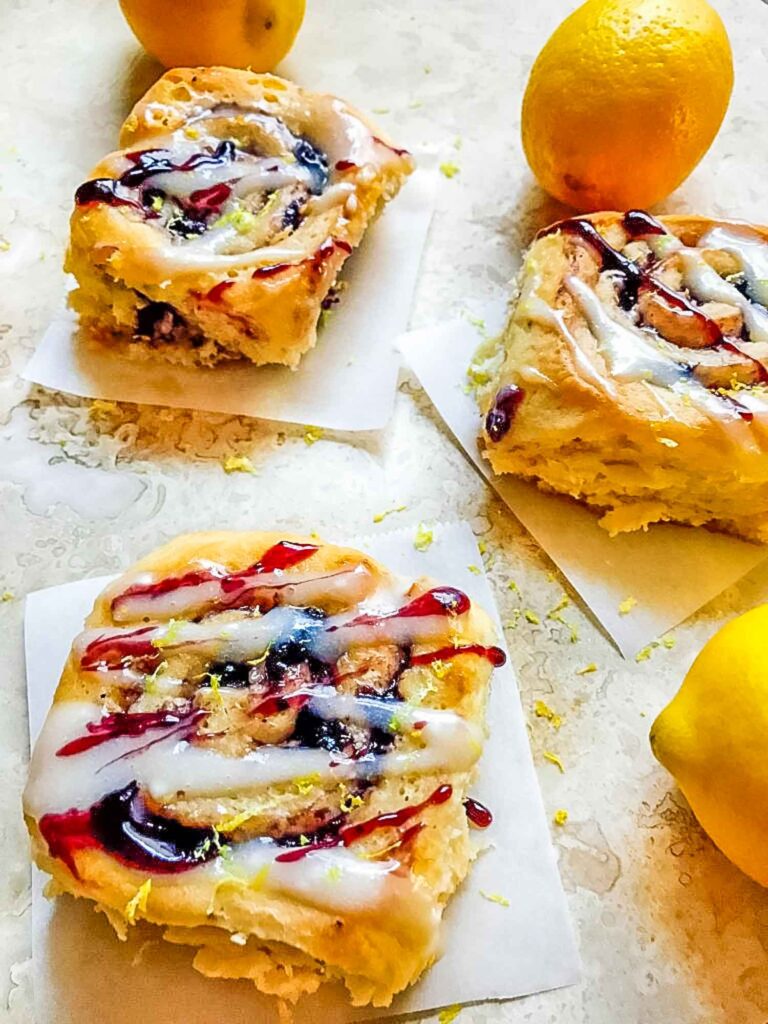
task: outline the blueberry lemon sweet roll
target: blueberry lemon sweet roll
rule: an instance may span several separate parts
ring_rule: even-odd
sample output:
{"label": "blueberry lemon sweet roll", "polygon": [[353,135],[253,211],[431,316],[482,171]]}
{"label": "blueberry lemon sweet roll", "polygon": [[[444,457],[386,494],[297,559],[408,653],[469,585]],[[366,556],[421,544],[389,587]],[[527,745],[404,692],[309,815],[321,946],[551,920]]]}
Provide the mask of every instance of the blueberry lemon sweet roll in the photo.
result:
{"label": "blueberry lemon sweet roll", "polygon": [[208,365],[233,359],[294,367],[315,342],[318,318],[332,300],[336,276],[374,218],[399,189],[413,168],[413,159],[341,99],[309,92],[275,76],[215,67],[168,71],[141,99],[122,126],[119,150],[105,157],[76,191],[66,268],[78,281],[70,300],[89,336],[136,358],[156,354],[175,363]]}
{"label": "blueberry lemon sweet roll", "polygon": [[483,353],[472,371],[481,382],[484,452],[495,471],[531,479],[544,489],[572,496],[601,512],[601,524],[612,533],[639,529],[659,520],[704,525],[760,542],[768,541],[768,229],[694,216],[653,217],[637,209],[626,213],[602,213],[562,221],[540,233],[525,256],[517,299],[502,337]]}
{"label": "blueberry lemon sweet roll", "polygon": [[356,1004],[387,1005],[439,956],[440,921],[447,902],[469,870],[474,853],[469,824],[488,826],[490,816],[468,795],[485,737],[485,706],[492,670],[505,661],[488,616],[461,591],[432,581],[400,579],[360,552],[302,538],[260,533],[206,533],[181,537],[152,554],[101,594],[74,644],[33,755],[24,804],[35,860],[54,879],[54,890],[92,901],[122,935],[139,918],[159,926],[166,941],[195,948],[194,967],[209,977],[250,979],[264,992],[290,1003],[328,981],[342,981]]}

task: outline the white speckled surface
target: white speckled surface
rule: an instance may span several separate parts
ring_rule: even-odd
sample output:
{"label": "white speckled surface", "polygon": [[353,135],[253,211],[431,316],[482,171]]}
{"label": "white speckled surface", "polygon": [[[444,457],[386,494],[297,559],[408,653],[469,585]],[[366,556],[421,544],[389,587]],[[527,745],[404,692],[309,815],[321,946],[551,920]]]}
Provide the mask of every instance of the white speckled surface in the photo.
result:
{"label": "white speckled surface", "polygon": [[[463,459],[414,385],[403,384],[389,430],[362,439],[336,436],[307,448],[299,432],[229,417],[123,407],[115,414],[89,415],[87,402],[27,389],[17,375],[62,294],[60,265],[72,190],[103,151],[112,147],[118,122],[158,71],[131,40],[113,0],[4,0],[0,13],[3,94],[0,103],[0,233],[12,246],[0,255],[0,503],[4,542],[0,548],[0,588],[17,596],[0,606],[5,708],[0,720],[0,832],[4,870],[0,876],[0,1016],[16,1022],[29,1020],[29,877],[19,799],[27,756],[21,640],[23,593],[48,584],[118,570],[157,543],[188,528],[251,525],[316,529],[332,539],[369,530],[374,512],[406,503],[392,525],[463,515],[486,543],[500,606],[509,619],[515,606],[538,611],[543,624],[520,623],[508,636],[527,709],[540,697],[565,717],[560,731],[530,713],[530,733],[547,807],[569,809],[569,823],[554,835],[585,964],[584,981],[577,987],[504,1005],[467,1008],[458,1019],[476,1024],[505,1021],[568,1024],[762,1024],[768,1016],[768,895],[733,869],[700,832],[677,789],[649,755],[647,733],[651,718],[673,693],[693,655],[719,622],[759,599],[768,581],[755,573],[678,630],[675,650],[659,649],[644,664],[624,663],[575,604],[563,615],[578,628],[579,642],[569,643],[569,628],[545,617],[564,592],[545,559]],[[414,323],[422,324],[464,307],[463,297],[498,297],[517,265],[520,246],[559,210],[533,185],[519,150],[519,104],[526,73],[537,50],[572,5],[556,0],[452,0],[383,4],[371,0],[310,0],[311,11],[296,50],[282,69],[311,85],[335,89],[363,107],[390,109],[380,117],[408,144],[426,143],[462,167],[459,176],[444,183],[417,296]],[[737,85],[725,126],[705,161],[665,207],[767,220],[765,106],[768,64],[768,7],[757,0],[719,0],[737,57]],[[220,462],[228,453],[249,454],[258,475],[224,475]],[[542,759],[545,749],[563,757],[565,775]],[[599,666],[593,675],[575,674],[591,661]],[[516,579],[520,595],[505,585]]]}

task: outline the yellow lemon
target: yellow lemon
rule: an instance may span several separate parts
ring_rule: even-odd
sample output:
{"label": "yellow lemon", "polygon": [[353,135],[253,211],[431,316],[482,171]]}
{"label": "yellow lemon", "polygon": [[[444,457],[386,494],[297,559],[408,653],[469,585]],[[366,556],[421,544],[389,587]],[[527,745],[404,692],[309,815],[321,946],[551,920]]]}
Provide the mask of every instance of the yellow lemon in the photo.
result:
{"label": "yellow lemon", "polygon": [[290,49],[301,26],[305,11],[305,0],[159,0],[120,0],[121,7],[128,23],[142,45],[166,67],[224,65],[235,67],[249,67],[258,72],[271,71]]}
{"label": "yellow lemon", "polygon": [[522,111],[522,141],[530,167],[544,189],[562,201],[585,211],[649,206],[666,196],[688,176],[710,146],[725,115],[733,85],[733,61],[728,37],[720,17],[705,0],[588,0],[559,26],[542,49],[532,69],[525,94]]}
{"label": "yellow lemon", "polygon": [[650,739],[655,756],[674,776],[700,823],[724,854],[756,881],[768,886],[768,696],[768,605],[762,605],[727,624],[706,644],[689,671],[678,693],[653,723]]}

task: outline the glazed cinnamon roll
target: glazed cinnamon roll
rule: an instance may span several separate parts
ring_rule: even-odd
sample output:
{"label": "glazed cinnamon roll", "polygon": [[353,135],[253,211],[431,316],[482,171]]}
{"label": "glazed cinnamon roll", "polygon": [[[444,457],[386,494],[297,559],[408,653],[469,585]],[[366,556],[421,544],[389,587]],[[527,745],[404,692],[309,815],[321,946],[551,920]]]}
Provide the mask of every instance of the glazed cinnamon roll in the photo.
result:
{"label": "glazed cinnamon roll", "polygon": [[344,981],[355,1004],[386,1005],[439,955],[439,926],[445,906],[469,868],[473,854],[468,821],[487,827],[491,816],[467,796],[484,738],[484,710],[492,670],[505,661],[488,618],[462,591],[426,580],[403,580],[358,551],[294,537],[257,533],[211,533],[182,536],[145,559],[100,595],[81,635],[76,638],[33,757],[24,802],[36,862],[54,878],[57,890],[93,900],[120,932],[139,917],[160,926],[167,941],[196,947],[195,967],[211,977],[250,978],[263,991],[290,1002],[333,979]]}
{"label": "glazed cinnamon roll", "polygon": [[176,363],[209,364],[235,359],[294,366],[315,343],[319,314],[335,301],[334,284],[342,265],[361,240],[371,220],[398,191],[414,164],[407,152],[392,145],[363,115],[335,97],[310,93],[275,76],[225,68],[169,70],[138,103],[122,127],[119,150],[104,158],[76,191],[66,268],[78,281],[70,300],[90,336],[138,358],[154,353]]}
{"label": "glazed cinnamon roll", "polygon": [[525,257],[518,298],[502,338],[473,370],[481,376],[485,454],[495,471],[530,478],[544,488],[572,496],[602,512],[601,524],[613,533],[644,528],[649,523],[666,520],[708,526],[757,541],[768,541],[768,229],[694,216],[651,217],[639,210],[626,213],[601,213],[560,222],[538,235]]}

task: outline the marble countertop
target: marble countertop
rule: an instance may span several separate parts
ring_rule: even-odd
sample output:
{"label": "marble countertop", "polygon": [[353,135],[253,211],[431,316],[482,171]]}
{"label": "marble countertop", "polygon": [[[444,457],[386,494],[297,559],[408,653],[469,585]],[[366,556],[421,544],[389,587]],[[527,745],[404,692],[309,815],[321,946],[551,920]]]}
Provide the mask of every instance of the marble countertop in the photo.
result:
{"label": "marble countertop", "polygon": [[[413,381],[402,382],[390,428],[371,435],[330,435],[308,448],[301,430],[238,418],[129,406],[94,415],[87,402],[29,387],[18,375],[63,293],[62,256],[73,187],[115,140],[117,125],[159,70],[137,47],[112,0],[6,0],[0,15],[3,86],[0,113],[0,234],[11,246],[0,254],[0,516],[0,590],[15,595],[0,605],[4,710],[0,720],[0,831],[4,869],[0,877],[0,1017],[15,1022],[31,1020],[28,861],[19,801],[28,753],[22,648],[23,595],[39,587],[118,570],[178,531],[222,526],[314,529],[331,539],[370,531],[374,514],[397,504],[408,508],[387,522],[399,526],[444,518],[465,518],[486,544],[491,577],[505,619],[518,607],[538,611],[541,623],[520,622],[507,636],[528,716],[531,743],[548,812],[567,808],[567,826],[551,828],[584,962],[583,981],[570,989],[462,1010],[462,1022],[763,1024],[768,1016],[768,895],[733,868],[701,832],[679,791],[650,754],[646,735],[653,717],[673,694],[698,648],[723,620],[756,601],[768,574],[759,569],[676,630],[674,649],[659,648],[644,663],[625,662],[574,599],[564,614],[579,632],[573,644],[567,627],[544,616],[563,597],[564,583],[547,559],[468,464]],[[562,0],[451,0],[384,4],[371,0],[312,0],[300,41],[281,70],[307,84],[338,92],[378,115],[405,144],[459,164],[460,173],[442,185],[417,293],[413,324],[425,324],[502,295],[531,234],[562,211],[532,183],[519,143],[519,105],[527,72],[541,44],[573,5]],[[691,179],[660,208],[766,220],[765,88],[768,78],[768,13],[764,3],[717,0],[735,48],[737,80],[731,108],[716,143]],[[248,454],[257,473],[225,475],[221,462],[230,454]],[[564,718],[558,730],[532,712],[541,698]],[[546,749],[561,756],[564,774],[542,757]],[[592,661],[598,671],[578,675]]]}

